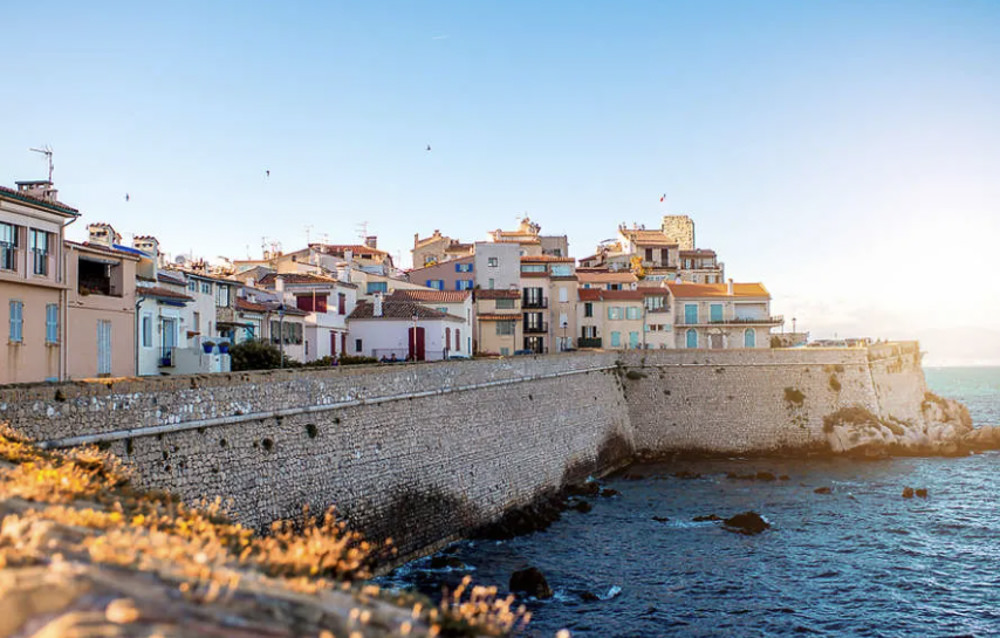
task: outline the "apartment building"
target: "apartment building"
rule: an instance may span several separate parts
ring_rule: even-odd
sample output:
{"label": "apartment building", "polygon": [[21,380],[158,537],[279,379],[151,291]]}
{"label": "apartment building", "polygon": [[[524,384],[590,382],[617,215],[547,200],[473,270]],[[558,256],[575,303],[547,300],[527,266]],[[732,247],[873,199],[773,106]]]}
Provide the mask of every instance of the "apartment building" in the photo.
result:
{"label": "apartment building", "polygon": [[517,289],[480,289],[475,291],[475,350],[477,354],[511,355],[515,352],[523,349],[523,327],[521,303],[521,292]]}
{"label": "apartment building", "polygon": [[770,330],[783,324],[783,317],[770,315],[770,295],[762,283],[735,283],[730,280],[724,284],[667,283],[674,305],[674,325],[675,347],[723,349],[744,348],[770,348]]}

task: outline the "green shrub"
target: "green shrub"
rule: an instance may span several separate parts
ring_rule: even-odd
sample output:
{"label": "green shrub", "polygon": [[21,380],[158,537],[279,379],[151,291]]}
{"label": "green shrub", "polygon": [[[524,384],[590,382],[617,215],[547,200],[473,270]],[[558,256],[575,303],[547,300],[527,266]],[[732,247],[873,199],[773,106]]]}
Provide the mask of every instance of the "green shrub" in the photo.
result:
{"label": "green shrub", "polygon": [[339,358],[339,363],[342,365],[346,365],[369,364],[378,363],[378,361],[375,357],[359,356],[344,355]]}

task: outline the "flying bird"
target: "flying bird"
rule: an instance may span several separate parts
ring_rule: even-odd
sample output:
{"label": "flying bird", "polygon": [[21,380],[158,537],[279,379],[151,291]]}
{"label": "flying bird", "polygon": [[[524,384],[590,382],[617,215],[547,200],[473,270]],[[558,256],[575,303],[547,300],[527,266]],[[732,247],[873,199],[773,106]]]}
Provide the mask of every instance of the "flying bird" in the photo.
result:
{"label": "flying bird", "polygon": [[266,177],[269,177],[270,175],[270,170],[268,169],[266,169]]}
{"label": "flying bird", "polygon": [[429,151],[433,150],[431,149],[431,145],[428,144],[426,147],[427,152],[428,151]]}
{"label": "flying bird", "polygon": [[124,198],[127,203],[130,199],[130,195],[127,193],[126,193]]}

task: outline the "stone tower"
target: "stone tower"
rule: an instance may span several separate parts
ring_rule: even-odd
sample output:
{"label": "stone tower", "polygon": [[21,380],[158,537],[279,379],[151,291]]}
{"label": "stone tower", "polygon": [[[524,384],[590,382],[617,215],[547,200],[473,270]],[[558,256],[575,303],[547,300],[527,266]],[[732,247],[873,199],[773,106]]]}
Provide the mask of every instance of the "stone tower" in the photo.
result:
{"label": "stone tower", "polygon": [[695,247],[695,227],[694,222],[688,215],[665,215],[662,221],[662,232],[672,241],[676,242],[681,250],[693,250]]}

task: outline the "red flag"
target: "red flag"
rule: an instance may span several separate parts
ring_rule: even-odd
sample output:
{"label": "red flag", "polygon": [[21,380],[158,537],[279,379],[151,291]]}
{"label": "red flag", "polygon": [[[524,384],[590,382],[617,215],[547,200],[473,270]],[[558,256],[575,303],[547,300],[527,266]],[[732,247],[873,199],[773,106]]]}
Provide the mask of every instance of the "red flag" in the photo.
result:
{"label": "red flag", "polygon": [[665,194],[663,194],[658,201],[663,202],[665,201]]}

